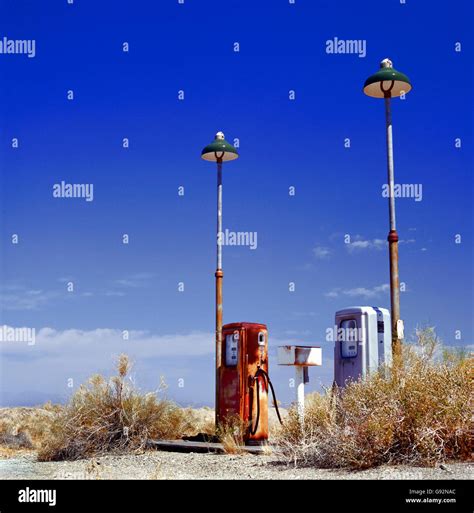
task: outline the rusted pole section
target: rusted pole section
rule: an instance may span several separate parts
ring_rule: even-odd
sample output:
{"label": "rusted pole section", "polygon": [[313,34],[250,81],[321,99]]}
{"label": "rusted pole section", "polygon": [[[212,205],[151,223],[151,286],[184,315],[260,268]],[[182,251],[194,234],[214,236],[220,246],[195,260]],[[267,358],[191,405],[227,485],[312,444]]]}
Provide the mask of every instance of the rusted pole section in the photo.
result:
{"label": "rusted pole section", "polygon": [[400,319],[400,292],[398,256],[398,236],[396,228],[394,185],[393,141],[392,134],[391,103],[391,96],[390,91],[386,91],[384,97],[385,103],[386,125],[387,157],[387,162],[389,193],[389,206],[390,228],[388,236],[390,265],[390,286],[391,308],[392,340],[392,350],[394,357],[399,357],[401,353],[401,341],[398,335],[398,322]]}
{"label": "rusted pole section", "polygon": [[216,430],[219,425],[219,418],[220,414],[219,409],[220,370],[221,365],[222,343],[223,300],[222,291],[223,281],[222,258],[222,157],[217,158],[217,235],[216,239],[217,249],[217,268],[215,273],[216,283],[216,378],[215,417]]}

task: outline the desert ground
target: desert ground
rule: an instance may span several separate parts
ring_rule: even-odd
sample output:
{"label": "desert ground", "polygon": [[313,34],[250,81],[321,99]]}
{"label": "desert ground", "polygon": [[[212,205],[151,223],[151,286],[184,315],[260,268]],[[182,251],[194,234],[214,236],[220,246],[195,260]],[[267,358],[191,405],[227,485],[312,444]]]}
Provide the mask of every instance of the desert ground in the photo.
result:
{"label": "desert ground", "polygon": [[[432,468],[401,466],[384,466],[362,471],[331,470],[314,468],[297,467],[282,462],[276,453],[262,455],[244,454],[191,453],[165,452],[152,449],[128,454],[110,454],[76,461],[38,462],[36,447],[18,435],[0,439],[0,479],[89,479],[98,480],[121,479],[153,479],[157,480],[178,479],[287,479],[291,480],[312,479],[405,479],[409,480],[428,479],[444,479],[471,480],[474,476],[474,465],[470,463],[448,463]],[[0,423],[11,425],[15,423],[24,427],[18,433],[29,431],[34,441],[36,427],[53,413],[46,408],[1,408],[0,413]],[[213,411],[207,408],[194,410],[195,414],[204,423],[212,421]],[[271,426],[276,422],[276,415],[271,411]],[[32,425],[31,417],[35,419]]]}
{"label": "desert ground", "polygon": [[37,462],[34,451],[22,453],[9,458],[0,459],[0,479],[156,479],[160,480],[173,479],[271,479],[297,480],[314,479],[404,479],[408,480],[431,479],[445,479],[470,480],[474,478],[473,465],[466,463],[454,463],[435,468],[421,468],[402,466],[385,466],[365,471],[348,471],[307,468],[296,468],[292,465],[281,464],[275,456],[271,455],[258,456],[249,454],[239,455],[188,453],[175,453],[149,450],[142,454],[122,455],[109,455],[96,458],[69,462]]}

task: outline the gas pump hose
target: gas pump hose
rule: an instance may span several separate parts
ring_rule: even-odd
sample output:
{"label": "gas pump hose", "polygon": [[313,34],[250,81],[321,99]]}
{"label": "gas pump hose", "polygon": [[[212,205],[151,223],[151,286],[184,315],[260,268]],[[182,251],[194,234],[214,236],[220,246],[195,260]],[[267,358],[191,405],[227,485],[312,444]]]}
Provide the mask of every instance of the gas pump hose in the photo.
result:
{"label": "gas pump hose", "polygon": [[[282,421],[279,410],[276,396],[273,385],[269,377],[268,373],[259,367],[253,379],[253,383],[256,383],[257,407],[257,413],[255,427],[250,426],[251,435],[254,435],[257,431],[259,423],[260,415],[260,404],[259,381],[259,377],[262,376],[264,380],[264,384],[266,381],[266,390],[270,387],[272,394],[276,412],[281,425]],[[250,418],[251,423],[252,425],[252,418]]]}

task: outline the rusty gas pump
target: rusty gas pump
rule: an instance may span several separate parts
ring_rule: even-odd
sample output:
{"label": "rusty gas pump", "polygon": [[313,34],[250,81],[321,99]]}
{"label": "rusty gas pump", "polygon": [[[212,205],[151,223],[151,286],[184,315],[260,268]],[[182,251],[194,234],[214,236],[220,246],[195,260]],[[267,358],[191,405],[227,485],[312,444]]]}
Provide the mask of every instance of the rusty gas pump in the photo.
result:
{"label": "rusty gas pump", "polygon": [[268,439],[268,397],[270,388],[273,394],[278,416],[280,418],[272,384],[268,375],[268,331],[265,324],[240,322],[224,325],[222,333],[222,363],[219,376],[219,394],[217,407],[220,420],[225,423],[235,417],[240,418],[243,426],[243,439],[246,445],[258,445],[265,444]]}

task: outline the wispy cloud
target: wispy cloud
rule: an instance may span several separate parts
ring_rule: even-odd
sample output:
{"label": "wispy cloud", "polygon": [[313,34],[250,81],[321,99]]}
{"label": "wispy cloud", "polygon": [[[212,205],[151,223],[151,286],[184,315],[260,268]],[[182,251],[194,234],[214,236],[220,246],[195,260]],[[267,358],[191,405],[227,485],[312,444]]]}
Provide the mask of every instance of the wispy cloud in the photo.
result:
{"label": "wispy cloud", "polygon": [[286,330],[282,333],[286,336],[295,337],[293,336],[303,337],[311,335],[312,332],[309,330]]}
{"label": "wispy cloud", "polygon": [[388,241],[381,239],[376,238],[374,239],[365,239],[357,235],[352,239],[350,243],[345,244],[346,248],[349,253],[352,253],[365,250],[380,250],[386,247]]}
{"label": "wispy cloud", "polygon": [[115,284],[123,287],[134,288],[139,288],[148,286],[150,280],[154,278],[156,275],[152,273],[142,272],[144,273],[136,273],[128,276],[124,278],[115,280]]}
{"label": "wispy cloud", "polygon": [[325,246],[316,245],[312,250],[314,255],[316,259],[323,260],[329,259],[332,253],[331,249]]}
{"label": "wispy cloud", "polygon": [[292,313],[291,311],[291,316],[295,318],[310,317],[308,318],[314,317],[318,315],[317,312],[311,311],[293,311]]}
{"label": "wispy cloud", "polygon": [[[351,242],[345,244],[346,248],[349,253],[358,253],[358,252],[374,250],[377,251],[382,250],[387,247],[388,242],[384,239],[375,238],[371,239],[364,238],[359,235],[355,235],[357,236],[352,237]],[[400,239],[398,244],[412,244],[416,242],[416,239],[413,238],[409,239]]]}
{"label": "wispy cloud", "polygon": [[376,297],[383,293],[384,293],[390,290],[389,284],[383,284],[381,285],[372,287],[372,288],[359,287],[346,289],[340,288],[335,288],[325,294],[326,297],[331,298],[336,298],[341,296],[356,297],[371,298]]}
{"label": "wispy cloud", "polygon": [[0,309],[7,310],[21,311],[22,310],[38,310],[60,294],[56,291],[45,291],[41,289],[29,289],[20,285],[3,286],[4,290],[0,294]]}
{"label": "wispy cloud", "polygon": [[[52,303],[62,297],[76,297],[89,298],[98,295],[103,295],[109,297],[122,297],[126,295],[125,289],[142,288],[148,286],[150,282],[156,275],[152,273],[141,272],[133,274],[121,279],[117,279],[113,282],[113,286],[108,290],[87,290],[77,295],[74,293],[66,293],[66,287],[64,286],[50,290],[46,290],[38,288],[29,288],[19,283],[12,283],[3,285],[0,294],[0,310],[13,311],[27,311],[38,310]],[[77,282],[73,277],[63,276],[56,281],[63,284],[70,282]]]}
{"label": "wispy cloud", "polygon": [[[134,364],[133,379],[137,379],[137,385],[153,391],[159,384],[160,375],[175,384],[178,377],[186,376],[189,383],[193,382],[195,387],[200,386],[204,375],[211,380],[212,358],[214,347],[214,333],[197,331],[180,334],[159,335],[147,331],[131,330],[127,333],[119,329],[101,328],[90,330],[71,329],[59,330],[47,327],[36,330],[35,344],[29,346],[27,342],[0,340],[0,355],[2,363],[2,386],[0,392],[0,404],[32,404],[49,400],[62,401],[74,391],[80,383],[96,373],[108,373],[112,371],[116,359],[120,353],[127,353]],[[181,392],[193,398],[194,392],[189,389]],[[205,400],[212,398],[212,384],[209,383],[209,396]],[[68,379],[74,379],[73,388],[68,388]],[[196,373],[192,379],[188,369]],[[205,398],[201,395],[196,400]]]}
{"label": "wispy cloud", "polygon": [[58,278],[58,281],[62,283],[73,282],[75,281],[73,277],[71,276],[65,276]]}
{"label": "wispy cloud", "polygon": [[[113,370],[114,362],[119,354],[124,353],[129,355],[133,364],[131,378],[143,390],[156,390],[162,375],[169,387],[166,393],[184,403],[212,404],[214,393],[213,377],[215,342],[213,332],[196,331],[183,333],[158,334],[147,331],[132,330],[128,333],[116,328],[100,328],[89,330],[72,329],[58,330],[48,327],[36,330],[35,345],[30,345],[26,342],[16,342],[0,341],[0,354],[2,361],[2,387],[0,391],[0,405],[36,404],[49,400],[63,401],[89,377],[97,373],[110,374]],[[277,346],[293,343],[307,344],[312,342],[305,333],[295,333],[290,338],[271,336],[269,350],[273,364],[272,377],[275,383],[286,383],[293,377],[294,369],[276,365]],[[318,381],[323,379],[326,386],[332,379],[331,349],[324,356],[324,367],[317,370],[317,379],[313,379],[310,386],[318,387]],[[288,403],[293,401],[294,390],[280,385],[278,393],[279,399]],[[185,387],[181,388],[177,381],[185,377]],[[67,387],[71,378],[73,382],[72,388]]]}

